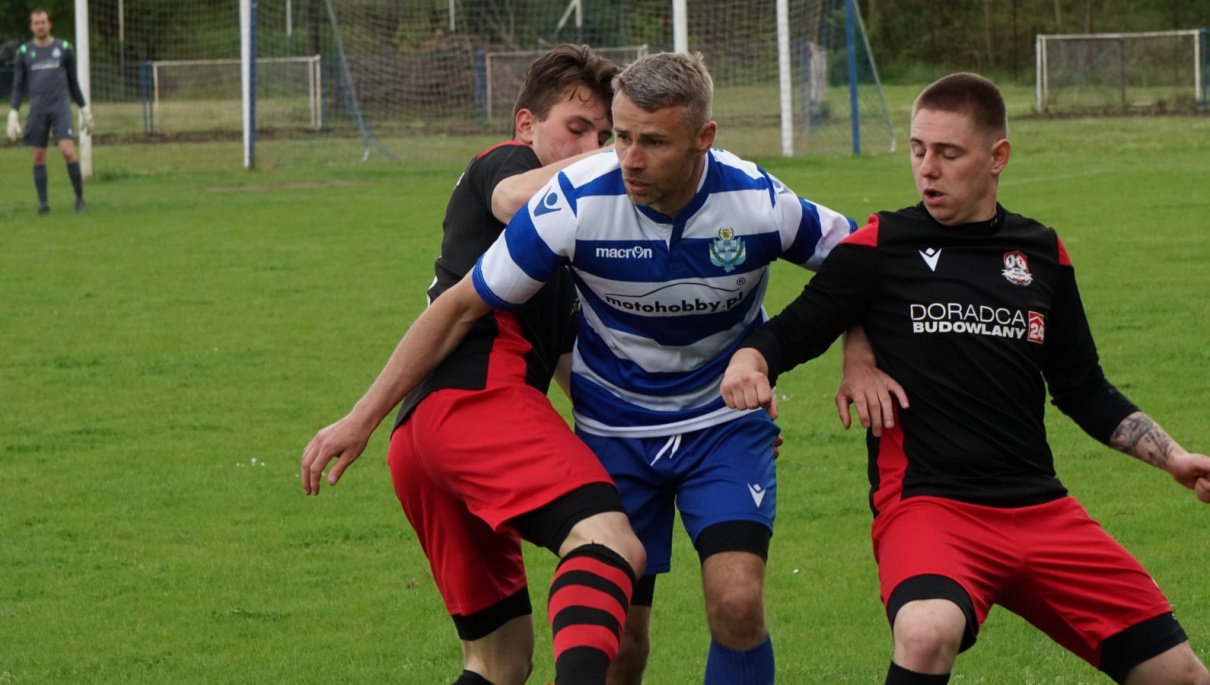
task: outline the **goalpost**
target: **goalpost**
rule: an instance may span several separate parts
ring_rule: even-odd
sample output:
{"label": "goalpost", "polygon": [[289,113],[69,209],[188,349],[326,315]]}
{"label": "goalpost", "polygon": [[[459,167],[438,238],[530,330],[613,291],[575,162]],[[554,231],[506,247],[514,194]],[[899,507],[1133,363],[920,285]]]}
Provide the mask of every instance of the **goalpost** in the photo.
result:
{"label": "goalpost", "polygon": [[1189,110],[1207,104],[1207,29],[1168,31],[1084,34],[1038,35],[1036,39],[1036,111],[1062,114],[1135,111],[1156,112]]}
{"label": "goalpost", "polygon": [[235,162],[228,144],[243,140],[246,164],[264,168],[354,162],[367,159],[461,162],[471,138],[498,138],[512,134],[511,107],[525,62],[558,42],[588,43],[623,66],[642,53],[672,50],[702,52],[715,82],[714,118],[721,124],[718,144],[745,156],[863,154],[894,150],[895,139],[856,0],[737,0],[733,2],[689,2],[685,0],[531,0],[501,4],[437,0],[231,0],[220,3],[166,3],[161,0],[94,0],[86,32],[92,39],[91,84],[100,140],[132,143],[166,141],[212,144],[215,168]]}

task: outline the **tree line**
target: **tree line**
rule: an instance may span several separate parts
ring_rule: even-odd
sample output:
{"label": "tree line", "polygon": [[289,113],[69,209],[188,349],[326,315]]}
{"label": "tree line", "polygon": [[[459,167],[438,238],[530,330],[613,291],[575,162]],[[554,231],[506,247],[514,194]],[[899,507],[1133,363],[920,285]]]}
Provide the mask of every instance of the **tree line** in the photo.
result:
{"label": "tree line", "polygon": [[[885,81],[920,80],[943,70],[970,69],[1018,80],[1032,79],[1036,34],[1169,30],[1210,27],[1210,0],[896,0],[857,0],[866,24],[872,51]],[[124,33],[127,37],[118,48],[117,0],[89,0],[94,61],[120,57],[129,61],[210,56],[217,39],[227,51],[238,45],[238,0],[125,0]],[[459,29],[465,42],[533,48],[538,39],[580,40],[601,45],[652,43],[651,37],[668,34],[671,0],[584,0],[587,32],[578,36],[568,31],[552,36],[548,25],[537,28],[527,25],[528,16],[559,17],[568,0],[458,0],[456,5],[464,20]],[[448,0],[335,0],[338,10],[372,15],[377,38],[396,49],[411,49],[445,33]],[[74,37],[73,0],[0,0],[0,46],[29,40],[28,13],[34,5],[50,11],[57,37]],[[328,21],[325,0],[290,0],[305,51],[318,51]],[[735,0],[692,0],[689,39],[703,41],[715,27],[693,22],[691,14],[718,15]],[[262,11],[278,11],[285,0],[260,0]],[[631,17],[620,25],[595,18],[607,16]],[[791,5],[802,5],[812,0],[791,0]]]}

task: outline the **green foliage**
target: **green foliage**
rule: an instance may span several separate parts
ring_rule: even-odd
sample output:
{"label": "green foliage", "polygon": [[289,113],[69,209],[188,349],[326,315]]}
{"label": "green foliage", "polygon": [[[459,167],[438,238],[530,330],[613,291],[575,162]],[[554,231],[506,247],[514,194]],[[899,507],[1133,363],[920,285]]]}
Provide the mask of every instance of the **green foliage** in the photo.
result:
{"label": "green foliage", "polygon": [[[461,167],[372,164],[243,173],[219,166],[236,145],[98,147],[88,215],[70,214],[67,177],[57,156],[50,159],[52,214],[35,220],[27,149],[0,146],[0,369],[4,399],[0,422],[0,684],[449,683],[459,668],[460,650],[417,544],[395,500],[385,465],[386,431],[381,429],[339,486],[307,499],[299,491],[298,457],[314,431],[342,415],[372,380],[407,325],[423,307],[446,198]],[[1210,121],[1199,119],[1023,120],[1013,124],[1014,153],[1001,190],[1006,206],[1056,225],[1075,263],[1108,375],[1187,447],[1205,452],[1210,434],[1197,400],[1210,393],[1205,292],[1210,292],[1210,238],[1201,223]],[[769,567],[768,603],[782,683],[879,682],[891,654],[869,549],[863,440],[838,428],[831,400],[840,373],[834,353],[783,378],[780,514]],[[1092,442],[1057,412],[1049,422],[1060,474],[1094,514],[1145,563],[1168,594],[1202,658],[1210,659],[1210,587],[1204,581],[1207,509],[1163,475]],[[767,168],[805,195],[855,216],[916,201],[903,150],[893,155],[834,159],[765,160]],[[966,683],[1105,683],[1104,678],[1005,612],[996,610],[975,649],[959,658],[956,680]],[[672,573],[659,581],[650,683],[700,683],[706,645],[696,557],[679,532]],[[534,683],[551,681],[549,637],[541,604],[554,562],[548,553],[528,547],[539,634]],[[774,312],[794,296],[806,275],[791,267],[777,267],[768,300]],[[900,114],[918,87],[888,92]],[[437,138],[411,145],[454,145]]]}
{"label": "green foliage", "polygon": [[1031,83],[1034,76],[1034,43],[1036,34],[1147,31],[1210,28],[1210,0],[954,0],[941,6],[929,0],[858,0],[863,12],[876,62],[885,80],[911,83],[913,74],[936,69],[943,73],[965,69]]}

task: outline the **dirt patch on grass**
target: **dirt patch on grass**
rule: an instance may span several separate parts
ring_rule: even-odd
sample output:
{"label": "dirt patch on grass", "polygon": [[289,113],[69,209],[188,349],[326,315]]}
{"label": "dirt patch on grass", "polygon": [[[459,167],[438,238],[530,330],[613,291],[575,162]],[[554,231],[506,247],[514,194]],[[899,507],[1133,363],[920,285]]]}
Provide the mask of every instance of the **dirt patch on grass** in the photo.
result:
{"label": "dirt patch on grass", "polygon": [[266,192],[284,190],[309,189],[331,187],[344,187],[357,185],[351,181],[334,180],[322,182],[297,182],[266,184],[255,184],[220,186],[207,187],[206,192]]}

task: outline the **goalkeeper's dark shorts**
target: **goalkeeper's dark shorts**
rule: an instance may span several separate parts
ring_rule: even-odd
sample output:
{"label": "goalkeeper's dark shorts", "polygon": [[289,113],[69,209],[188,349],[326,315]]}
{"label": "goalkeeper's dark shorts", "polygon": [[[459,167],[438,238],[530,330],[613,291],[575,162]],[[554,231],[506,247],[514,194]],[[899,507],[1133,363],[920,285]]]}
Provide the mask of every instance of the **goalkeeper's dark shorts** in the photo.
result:
{"label": "goalkeeper's dark shorts", "polygon": [[[605,511],[622,511],[621,501],[606,470],[551,405],[545,394],[530,386],[520,383],[478,390],[441,389],[427,396],[392,436],[388,461],[397,495],[430,562],[434,578],[451,616],[475,615],[517,594],[528,586],[519,542],[523,533],[531,538],[551,538],[568,532],[560,526],[525,514],[548,509],[570,493],[577,492],[569,506],[559,506],[554,514],[572,523]],[[533,539],[537,545],[558,545],[555,539]]]}
{"label": "goalkeeper's dark shorts", "polygon": [[23,140],[26,145],[38,148],[47,148],[52,132],[56,141],[75,140],[75,131],[71,107],[66,107],[58,107],[48,110],[32,107],[27,118]]}

